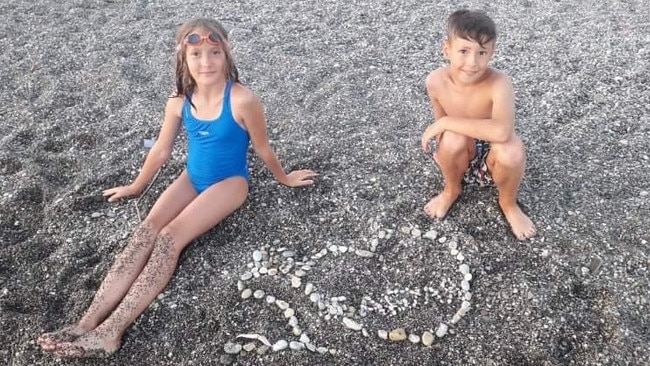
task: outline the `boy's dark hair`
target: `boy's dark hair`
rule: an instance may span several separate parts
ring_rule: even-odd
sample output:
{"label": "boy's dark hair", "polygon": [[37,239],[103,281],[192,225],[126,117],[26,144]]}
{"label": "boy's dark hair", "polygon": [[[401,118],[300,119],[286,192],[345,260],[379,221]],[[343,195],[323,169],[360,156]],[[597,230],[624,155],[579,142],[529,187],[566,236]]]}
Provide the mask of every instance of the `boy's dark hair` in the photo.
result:
{"label": "boy's dark hair", "polygon": [[448,38],[457,37],[472,41],[476,41],[482,46],[496,39],[496,26],[492,19],[485,13],[481,11],[464,9],[458,10],[451,14],[448,20],[448,29],[447,27]]}

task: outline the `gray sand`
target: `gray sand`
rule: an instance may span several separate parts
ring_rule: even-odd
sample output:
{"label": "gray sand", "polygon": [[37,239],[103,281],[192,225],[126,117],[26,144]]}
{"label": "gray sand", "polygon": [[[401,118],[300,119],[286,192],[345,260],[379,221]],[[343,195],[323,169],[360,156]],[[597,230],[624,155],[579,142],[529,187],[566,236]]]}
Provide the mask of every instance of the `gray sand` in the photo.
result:
{"label": "gray sand", "polygon": [[[168,288],[125,334],[121,351],[109,359],[70,364],[117,365],[218,365],[225,344],[241,333],[264,333],[271,341],[295,339],[280,312],[258,300],[241,300],[235,283],[256,250],[264,245],[285,246],[306,257],[331,244],[365,248],[375,235],[370,223],[396,231],[393,239],[382,241],[377,250],[383,257],[327,256],[307,276],[325,295],[347,297],[348,304],[358,307],[364,295],[380,298],[388,289],[429,286],[456,275],[457,264],[443,244],[410,239],[398,231],[406,225],[458,240],[473,274],[471,311],[431,348],[367,337],[318,316],[308,299],[281,279],[264,278],[250,283],[292,303],[307,334],[320,345],[339,350],[336,355],[299,351],[238,355],[233,362],[244,365],[421,365],[425,364],[528,365],[642,365],[650,363],[649,274],[649,107],[650,11],[643,0],[575,1],[530,0],[481,2],[377,1],[160,1],[42,1],[0,1],[0,192],[0,365],[59,365],[33,342],[38,335],[77,320],[139,219],[133,201],[109,205],[101,199],[100,190],[132,180],[146,155],[141,139],[156,136],[166,98],[173,90],[173,36],[178,23],[199,15],[219,18],[230,30],[242,79],[263,99],[267,111],[270,140],[287,168],[312,168],[321,173],[316,186],[298,191],[278,186],[258,158],[251,157],[252,190],[245,207],[187,248]],[[465,5],[486,10],[499,26],[498,52],[492,65],[511,75],[516,89],[517,130],[528,147],[529,165],[519,199],[540,229],[537,238],[521,245],[512,236],[496,204],[495,190],[468,189],[443,223],[429,221],[421,208],[441,186],[441,176],[419,146],[420,135],[432,117],[423,85],[426,74],[444,63],[440,50],[446,16]],[[420,334],[448,318],[455,306],[424,304],[390,317],[374,313],[361,320],[370,329],[405,327]],[[143,212],[184,167],[184,138],[180,136],[174,156],[139,207]],[[597,256],[605,262],[597,272],[585,270]]]}

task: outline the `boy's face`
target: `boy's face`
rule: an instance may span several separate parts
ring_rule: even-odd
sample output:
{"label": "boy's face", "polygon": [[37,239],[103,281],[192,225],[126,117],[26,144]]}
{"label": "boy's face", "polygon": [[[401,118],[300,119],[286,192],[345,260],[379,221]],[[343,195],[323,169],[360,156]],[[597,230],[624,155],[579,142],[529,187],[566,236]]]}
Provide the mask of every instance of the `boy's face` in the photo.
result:
{"label": "boy's face", "polygon": [[456,81],[466,84],[471,84],[480,81],[482,77],[488,69],[488,65],[494,53],[495,42],[491,41],[481,46],[478,42],[461,38],[452,35],[445,43],[443,47],[444,56],[450,63],[452,75]]}

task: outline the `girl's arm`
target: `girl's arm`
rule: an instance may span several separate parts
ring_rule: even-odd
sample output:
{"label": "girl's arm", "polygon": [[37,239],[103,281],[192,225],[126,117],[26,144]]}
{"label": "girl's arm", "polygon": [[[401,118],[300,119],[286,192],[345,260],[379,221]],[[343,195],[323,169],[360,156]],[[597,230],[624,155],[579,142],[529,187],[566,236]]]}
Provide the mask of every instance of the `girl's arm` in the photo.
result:
{"label": "girl's arm", "polygon": [[111,188],[104,191],[103,195],[108,198],[109,203],[122,198],[132,196],[138,196],[144,190],[158,170],[170,158],[173,147],[175,138],[178,132],[181,121],[181,111],[184,98],[180,97],[170,97],[166,106],[164,120],[158,138],[153,146],[150,150],[138,175],[130,185]]}
{"label": "girl's arm", "polygon": [[286,174],[276,155],[270,145],[267,136],[266,119],[260,99],[247,89],[237,84],[233,89],[233,111],[235,118],[243,123],[249,134],[252,146],[256,153],[262,160],[272,173],[279,183],[292,187],[304,186],[313,184],[312,177],[316,176],[316,173],[310,170],[298,170]]}

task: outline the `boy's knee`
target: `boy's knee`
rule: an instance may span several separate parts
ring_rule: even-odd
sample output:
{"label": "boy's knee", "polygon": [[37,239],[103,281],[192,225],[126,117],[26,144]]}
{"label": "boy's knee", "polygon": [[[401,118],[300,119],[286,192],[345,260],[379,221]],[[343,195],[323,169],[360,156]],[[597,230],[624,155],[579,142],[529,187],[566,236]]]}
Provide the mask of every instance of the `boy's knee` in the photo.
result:
{"label": "boy's knee", "polygon": [[456,155],[462,154],[467,152],[468,140],[467,136],[449,131],[445,131],[440,137],[436,151],[443,154]]}
{"label": "boy's knee", "polygon": [[508,142],[503,144],[494,144],[491,148],[491,153],[494,153],[494,158],[501,165],[513,167],[517,167],[525,164],[526,160],[526,154],[524,145],[519,138],[515,138]]}

